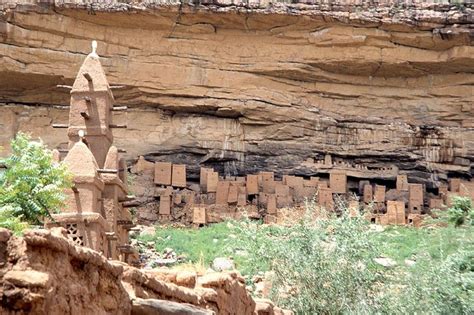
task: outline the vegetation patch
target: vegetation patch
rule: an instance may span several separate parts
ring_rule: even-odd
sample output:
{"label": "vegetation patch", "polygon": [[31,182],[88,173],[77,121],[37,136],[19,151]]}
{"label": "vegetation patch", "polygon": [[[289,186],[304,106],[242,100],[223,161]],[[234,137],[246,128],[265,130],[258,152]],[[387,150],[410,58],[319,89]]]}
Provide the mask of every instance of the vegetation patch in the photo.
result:
{"label": "vegetation patch", "polygon": [[[343,215],[338,217],[329,215],[324,219],[311,220],[312,205],[308,210],[308,217],[291,226],[264,225],[254,221],[230,221],[198,229],[157,227],[156,235],[141,238],[147,242],[154,241],[157,251],[171,246],[179,255],[186,254],[189,262],[208,269],[215,257],[232,257],[237,267],[247,279],[248,285],[253,285],[252,280],[255,275],[260,275],[270,270],[272,286],[270,298],[279,305],[295,310],[298,314],[391,313],[473,314],[474,309],[474,229],[469,220],[457,225],[451,216],[452,211],[446,211],[421,228],[405,226],[391,226],[384,228],[370,224],[361,217],[353,218]],[[472,215],[472,206],[467,211],[467,216]]]}
{"label": "vegetation patch", "polygon": [[0,174],[0,227],[9,228],[18,234],[30,224],[42,226],[44,218],[50,217],[51,213],[58,212],[63,205],[65,200],[64,189],[71,186],[71,178],[65,165],[54,161],[52,152],[40,141],[32,141],[30,135],[19,133],[11,142],[12,154],[0,162],[5,168]]}

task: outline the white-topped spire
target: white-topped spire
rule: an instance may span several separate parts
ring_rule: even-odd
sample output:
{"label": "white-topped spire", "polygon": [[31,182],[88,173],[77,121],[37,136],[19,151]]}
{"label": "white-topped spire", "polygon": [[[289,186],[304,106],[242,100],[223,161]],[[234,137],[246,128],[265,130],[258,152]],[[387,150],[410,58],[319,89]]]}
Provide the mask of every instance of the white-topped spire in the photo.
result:
{"label": "white-topped spire", "polygon": [[83,141],[83,139],[85,135],[84,129],[83,131],[82,129],[78,131],[78,135],[80,139],[80,141]]}
{"label": "white-topped spire", "polygon": [[92,42],[92,51],[90,55],[92,55],[98,57],[96,50],[97,52],[97,42],[98,41],[94,40]]}

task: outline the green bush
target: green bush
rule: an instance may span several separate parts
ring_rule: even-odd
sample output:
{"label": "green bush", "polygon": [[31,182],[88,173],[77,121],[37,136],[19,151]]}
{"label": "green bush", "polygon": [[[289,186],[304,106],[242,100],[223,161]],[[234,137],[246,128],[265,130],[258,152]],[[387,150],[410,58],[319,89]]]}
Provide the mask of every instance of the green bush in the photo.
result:
{"label": "green bush", "polygon": [[465,224],[474,224],[474,213],[471,199],[468,197],[454,196],[452,199],[452,206],[448,210],[448,218],[451,223],[454,223],[455,226],[458,227]]}
{"label": "green bush", "polygon": [[385,297],[384,306],[387,313],[406,314],[474,314],[474,253],[472,247],[468,250],[460,248],[440,261],[435,261],[430,256],[417,261],[417,266],[408,272],[401,272],[397,274],[396,280],[385,284]]}
{"label": "green bush", "polygon": [[[460,229],[449,227],[416,229],[412,227],[386,227],[384,231],[372,229],[362,217],[349,218],[344,211],[342,216],[329,215],[325,218],[315,220],[309,215],[299,223],[289,227],[260,225],[249,221],[236,223],[240,242],[238,246],[245,247],[248,253],[246,265],[256,270],[250,270],[249,274],[255,274],[259,271],[273,270],[271,298],[279,305],[293,310],[298,314],[474,314],[474,248],[472,228]],[[399,264],[392,267],[383,267],[374,263],[374,258],[388,254]],[[404,259],[412,259],[415,265],[405,264]],[[404,242],[409,242],[407,249]]]}
{"label": "green bush", "polygon": [[50,217],[51,213],[57,212],[63,204],[65,199],[64,189],[71,186],[71,178],[64,164],[54,162],[52,154],[41,141],[32,141],[29,135],[19,133],[11,142],[12,154],[1,162],[7,168],[0,176],[0,226],[20,230],[27,224],[42,224],[44,217]]}
{"label": "green bush", "polygon": [[19,234],[25,229],[29,226],[27,222],[22,221],[20,217],[15,217],[13,212],[10,208],[6,207],[0,207],[0,227],[9,229],[10,230],[14,232],[15,234]]}
{"label": "green bush", "polygon": [[337,314],[345,312],[365,313],[377,308],[377,296],[374,292],[383,279],[383,274],[378,271],[379,266],[374,265],[374,259],[379,254],[368,223],[361,217],[351,218],[344,215],[339,217],[328,215],[327,219],[312,220],[310,214],[305,219],[290,227],[264,226],[255,224],[247,221],[240,225],[240,234],[245,235],[241,246],[245,246],[250,254],[248,259],[260,263],[266,263],[274,274],[272,298],[278,305],[282,305],[300,314]]}

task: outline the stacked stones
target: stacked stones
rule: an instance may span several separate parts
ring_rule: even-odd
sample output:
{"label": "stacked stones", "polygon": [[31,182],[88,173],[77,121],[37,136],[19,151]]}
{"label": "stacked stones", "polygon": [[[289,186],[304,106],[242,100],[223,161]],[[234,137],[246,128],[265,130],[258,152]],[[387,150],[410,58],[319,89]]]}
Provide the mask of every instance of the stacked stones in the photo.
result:
{"label": "stacked stones", "polygon": [[[474,189],[473,183],[454,178],[449,181],[449,191],[447,185],[440,183],[437,194],[434,190],[427,192],[424,184],[410,183],[406,174],[397,174],[395,185],[386,179],[387,185],[372,182],[366,179],[359,180],[347,169],[347,165],[338,166],[331,162],[331,158],[328,154],[326,164],[332,166],[327,171],[329,178],[317,177],[306,178],[284,174],[281,180],[276,180],[273,172],[260,172],[256,174],[249,174],[244,177],[222,177],[212,168],[201,168],[199,185],[186,182],[186,166],[157,161],[154,165],[154,183],[158,186],[156,196],[159,200],[159,216],[162,222],[175,221],[174,210],[181,206],[183,215],[187,214],[187,220],[197,225],[218,222],[226,218],[238,218],[245,214],[252,218],[264,218],[266,223],[281,222],[282,216],[288,216],[288,211],[294,211],[293,218],[300,218],[304,211],[300,211],[305,201],[312,200],[321,208],[330,211],[338,210],[338,202],[345,204],[353,216],[363,208],[367,219],[372,222],[382,224],[419,224],[426,213],[433,209],[443,209],[449,202],[451,195],[456,194],[472,196]],[[348,173],[351,174],[350,186],[348,180]]]}
{"label": "stacked stones", "polygon": [[[363,198],[363,205],[371,210],[366,216],[372,222],[384,225],[391,224],[412,224],[416,226],[420,224],[424,214],[433,209],[444,209],[450,205],[452,196],[456,195],[467,196],[474,200],[474,182],[462,181],[458,178],[449,179],[449,190],[446,184],[440,183],[437,194],[431,193],[427,193],[424,185],[408,182],[407,175],[398,175],[396,181],[396,189],[389,190],[386,195],[386,187],[382,185],[375,185],[375,192],[372,197],[373,186],[369,183],[364,183],[363,188],[364,193]],[[424,204],[428,205],[427,209]]]}

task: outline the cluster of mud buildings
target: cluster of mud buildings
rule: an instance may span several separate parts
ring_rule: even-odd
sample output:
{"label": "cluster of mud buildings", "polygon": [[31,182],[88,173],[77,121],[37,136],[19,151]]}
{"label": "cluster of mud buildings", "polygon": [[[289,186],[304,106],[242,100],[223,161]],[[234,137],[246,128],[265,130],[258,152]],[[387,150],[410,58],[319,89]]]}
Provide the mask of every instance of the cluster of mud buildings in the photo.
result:
{"label": "cluster of mud buildings", "polygon": [[[378,170],[385,175],[383,181],[375,179],[361,179],[351,176],[354,171],[363,172],[363,168],[332,162],[331,156],[327,155],[324,161],[318,162],[322,168],[321,176],[308,178],[292,175],[284,175],[278,180],[273,172],[261,172],[244,176],[230,176],[222,177],[211,168],[201,167],[199,184],[186,180],[186,165],[163,162],[147,162],[141,156],[134,169],[139,175],[148,172],[155,185],[153,197],[156,201],[156,206],[140,208],[140,202],[135,203],[138,208],[139,215],[147,216],[147,212],[158,212],[158,222],[168,222],[179,221],[187,223],[202,224],[218,222],[226,218],[238,218],[244,215],[254,218],[260,218],[269,223],[301,218],[306,212],[307,204],[315,205],[314,209],[340,212],[348,209],[351,216],[361,212],[372,223],[387,224],[411,224],[418,225],[425,214],[430,214],[432,209],[444,209],[449,206],[453,195],[460,195],[474,197],[474,182],[451,177],[448,182],[438,182],[436,189],[428,188],[423,184],[410,182],[407,174],[399,174],[397,169]],[[386,178],[387,173],[391,173],[393,180]]]}
{"label": "cluster of mud buildings", "polygon": [[[244,215],[253,218],[263,219],[268,223],[277,223],[300,218],[305,214],[305,205],[309,203],[316,205],[315,209],[340,212],[347,208],[352,216],[362,212],[372,223],[389,224],[419,224],[424,216],[434,209],[442,209],[449,205],[453,194],[474,197],[474,182],[452,177],[447,183],[438,182],[435,189],[427,189],[424,184],[410,182],[406,174],[400,174],[396,168],[384,169],[369,169],[365,166],[350,165],[332,160],[329,154],[322,161],[305,161],[318,168],[317,177],[304,177],[292,175],[284,175],[278,180],[273,172],[261,172],[244,176],[228,176],[224,178],[211,168],[201,167],[199,183],[187,181],[186,165],[167,162],[148,162],[141,157],[134,169],[152,173],[154,206],[143,211],[154,212],[159,222],[179,221],[199,225],[221,221],[226,218],[238,218]],[[69,146],[63,159],[74,176],[74,185],[70,191],[67,205],[60,214],[54,214],[46,227],[63,226],[74,243],[85,245],[105,254],[108,258],[129,261],[136,251],[129,245],[128,232],[133,226],[130,207],[138,206],[138,219],[143,213],[140,202],[128,195],[127,180],[127,166],[119,151],[113,144],[112,128],[124,127],[112,124],[112,111],[125,109],[113,106],[114,98],[95,50],[84,60],[71,90],[69,125],[55,125],[56,128],[68,128]],[[61,160],[61,153],[55,150],[56,160]],[[369,180],[364,178],[364,173],[370,173]]]}

